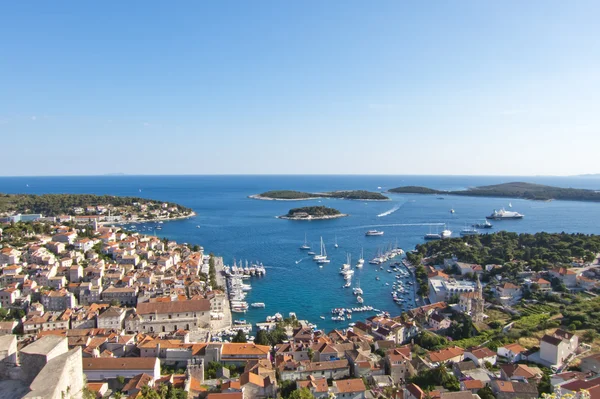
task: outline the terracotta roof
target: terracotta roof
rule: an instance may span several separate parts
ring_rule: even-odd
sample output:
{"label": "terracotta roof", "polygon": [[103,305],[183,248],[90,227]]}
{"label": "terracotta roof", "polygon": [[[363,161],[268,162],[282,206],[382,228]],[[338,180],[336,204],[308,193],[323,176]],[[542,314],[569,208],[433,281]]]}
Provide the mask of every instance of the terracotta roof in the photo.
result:
{"label": "terracotta roof", "polygon": [[486,347],[481,348],[476,349],[469,351],[478,359],[483,359],[483,358],[496,356],[496,353]]}
{"label": "terracotta roof", "polygon": [[150,302],[142,303],[137,305],[136,312],[140,314],[167,313],[197,312],[210,310],[210,301],[206,300],[188,300],[184,301],[162,302]]}
{"label": "terracotta roof", "polygon": [[207,399],[243,399],[243,393],[241,392],[232,392],[230,393],[212,393],[208,394]]}
{"label": "terracotta roof", "polygon": [[418,399],[421,399],[423,396],[424,398],[424,393],[422,389],[420,387],[413,383],[409,383],[411,384],[406,385],[406,389],[410,392],[410,394]]}
{"label": "terracotta roof", "polygon": [[224,343],[222,346],[222,356],[233,355],[268,355],[270,351],[270,347],[263,345],[258,345],[251,343]]}
{"label": "terracotta roof", "polygon": [[312,389],[316,392],[323,393],[328,392],[328,388],[327,379],[323,378],[319,379],[315,379],[313,376],[309,376],[309,380],[300,381],[296,381],[297,387],[298,389],[307,388]]}
{"label": "terracotta roof", "polygon": [[484,387],[484,383],[480,380],[466,380],[462,382],[466,390],[480,389]]}
{"label": "terracotta roof", "polygon": [[526,379],[529,379],[542,376],[541,370],[537,367],[532,367],[522,364],[504,364],[500,366],[508,378],[515,377],[522,377]]}
{"label": "terracotta roof", "polygon": [[459,347],[455,346],[437,351],[431,352],[428,354],[429,358],[432,362],[443,362],[464,354],[464,349]]}
{"label": "terracotta roof", "polygon": [[150,369],[154,370],[158,358],[150,357],[143,357],[139,358],[83,358],[83,370],[115,370],[119,369],[126,370],[139,370]]}
{"label": "terracotta roof", "polygon": [[363,392],[366,390],[364,383],[362,379],[356,378],[357,379],[338,380],[333,382],[334,386],[336,387],[338,392],[342,393],[346,393]]}
{"label": "terracotta roof", "polygon": [[491,380],[490,384],[492,388],[496,388],[497,391],[507,393],[524,393],[537,394],[538,393],[536,384],[532,384],[519,382],[506,381],[496,380]]}
{"label": "terracotta roof", "polygon": [[505,349],[517,354],[526,351],[526,349],[517,343],[513,343],[504,346]]}
{"label": "terracotta roof", "polygon": [[134,389],[141,390],[143,386],[148,385],[153,381],[153,378],[149,375],[145,373],[143,373],[135,376],[127,382],[127,383],[123,388],[122,390],[126,392]]}

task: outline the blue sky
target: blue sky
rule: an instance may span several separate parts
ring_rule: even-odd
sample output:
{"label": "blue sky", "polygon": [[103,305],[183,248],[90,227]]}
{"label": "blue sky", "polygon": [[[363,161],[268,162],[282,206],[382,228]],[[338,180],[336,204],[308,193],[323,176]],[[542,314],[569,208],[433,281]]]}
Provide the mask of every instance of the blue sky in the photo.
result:
{"label": "blue sky", "polygon": [[0,135],[3,149],[1,175],[142,174],[282,173],[563,175],[599,172],[600,110],[600,1],[451,1],[444,2],[362,1],[258,1],[5,2],[0,9]]}

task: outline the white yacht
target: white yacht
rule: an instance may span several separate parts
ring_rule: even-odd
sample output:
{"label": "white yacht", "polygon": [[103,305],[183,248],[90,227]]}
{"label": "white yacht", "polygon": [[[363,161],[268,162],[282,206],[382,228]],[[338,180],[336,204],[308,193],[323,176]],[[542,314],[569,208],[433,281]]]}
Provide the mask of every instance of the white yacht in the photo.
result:
{"label": "white yacht", "polygon": [[470,227],[465,227],[460,233],[461,236],[466,236],[479,235],[479,231],[477,229]]}
{"label": "white yacht", "polygon": [[365,302],[364,301],[362,297],[361,296],[357,296],[357,302],[361,304]]}
{"label": "white yacht", "polygon": [[446,229],[441,232],[441,238],[443,239],[450,238],[452,234],[452,231],[448,229]]}
{"label": "white yacht", "polygon": [[343,287],[345,288],[349,288],[351,285],[351,281],[348,280]]}
{"label": "white yacht", "polygon": [[254,308],[265,308],[265,303],[259,302],[255,303],[252,303],[250,306]]}
{"label": "white yacht", "polygon": [[384,235],[384,232],[382,231],[374,230],[370,230],[365,233],[366,236],[380,236]]}
{"label": "white yacht", "polygon": [[494,212],[490,215],[485,217],[488,219],[496,220],[507,219],[520,219],[524,217],[524,215],[514,211],[507,211],[503,208],[499,210],[494,210]]}

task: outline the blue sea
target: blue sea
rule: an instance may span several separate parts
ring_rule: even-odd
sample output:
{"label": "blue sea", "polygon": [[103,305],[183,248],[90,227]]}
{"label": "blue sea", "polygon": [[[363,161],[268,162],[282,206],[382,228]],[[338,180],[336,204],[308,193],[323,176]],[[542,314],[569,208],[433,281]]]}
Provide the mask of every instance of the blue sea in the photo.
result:
{"label": "blue sea", "polygon": [[[207,251],[223,257],[227,265],[239,260],[260,261],[267,266],[267,276],[253,279],[247,302],[265,302],[266,309],[252,309],[242,317],[251,322],[263,321],[267,315],[293,312],[325,329],[346,327],[347,323],[330,321],[331,308],[358,306],[350,288],[342,288],[344,281],[338,270],[350,252],[354,266],[362,248],[367,261],[391,243],[409,251],[424,240],[425,233],[440,231],[444,224],[457,235],[465,226],[480,222],[495,209],[510,207],[526,216],[523,220],[495,221],[493,231],[503,230],[518,232],[574,232],[598,234],[600,229],[600,203],[560,201],[540,202],[513,199],[454,197],[447,197],[443,200],[427,195],[391,195],[392,201],[372,202],[328,199],[304,201],[265,201],[249,199],[249,195],[275,189],[287,189],[313,192],[351,189],[380,190],[406,185],[415,185],[451,190],[512,181],[523,181],[565,187],[600,189],[600,177],[540,177],[402,176],[245,176],[105,176],[83,177],[0,177],[0,193],[84,193],[142,197],[175,202],[194,209],[197,214],[195,218],[165,223],[157,235],[181,242],[201,245]],[[360,284],[366,305],[398,315],[402,310],[415,306],[412,294],[402,306],[392,302],[391,291],[394,275],[366,262],[363,269],[355,269],[353,285]],[[320,221],[291,221],[274,218],[295,206],[327,205],[351,216],[339,219]],[[321,269],[299,248],[306,235],[316,252],[322,236],[332,262]],[[370,229],[384,230],[383,237],[366,237],[364,233]],[[369,317],[373,312],[354,315],[354,320]],[[394,208],[398,210],[383,217],[378,216]],[[336,237],[339,247],[333,248]]]}

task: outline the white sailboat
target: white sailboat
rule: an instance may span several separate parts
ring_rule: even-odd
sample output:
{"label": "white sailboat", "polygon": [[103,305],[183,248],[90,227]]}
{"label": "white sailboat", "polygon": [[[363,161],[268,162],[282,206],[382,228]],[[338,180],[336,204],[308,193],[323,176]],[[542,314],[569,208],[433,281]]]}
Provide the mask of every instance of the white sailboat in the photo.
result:
{"label": "white sailboat", "polygon": [[327,258],[323,241],[322,237],[320,237],[320,254],[318,254],[314,255],[313,260],[316,261],[322,260]]}
{"label": "white sailboat", "polygon": [[302,250],[310,250],[310,246],[308,245],[306,233],[305,232],[305,237],[304,244],[299,248]]}
{"label": "white sailboat", "polygon": [[360,257],[357,262],[356,267],[358,268],[362,268],[364,264],[364,261],[363,248],[361,248],[361,253]]}

